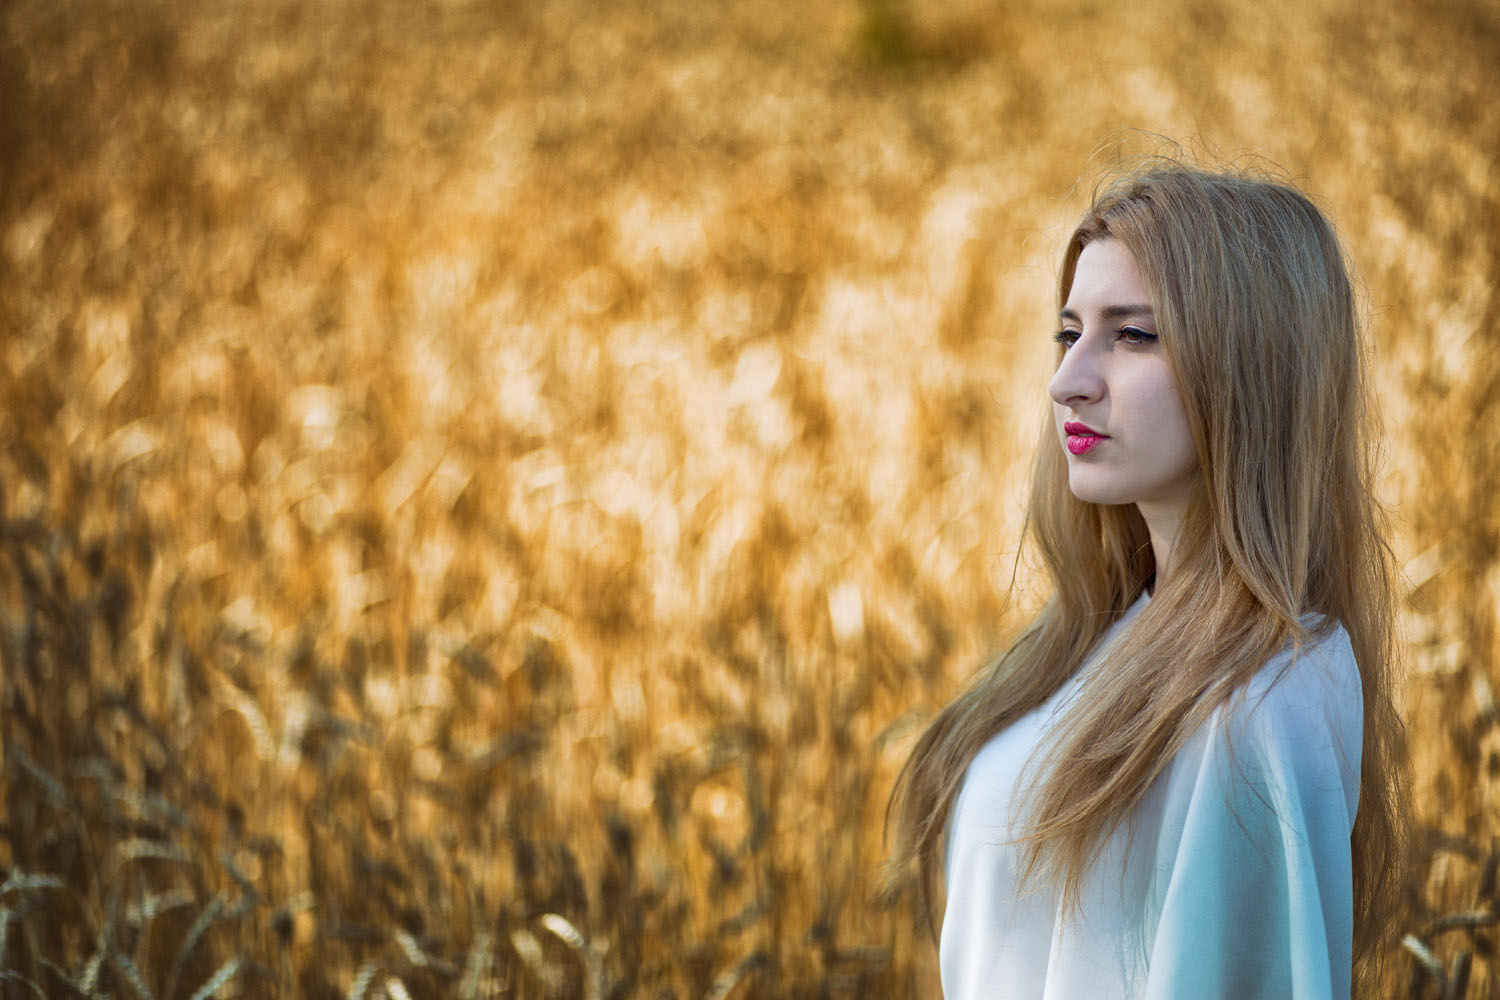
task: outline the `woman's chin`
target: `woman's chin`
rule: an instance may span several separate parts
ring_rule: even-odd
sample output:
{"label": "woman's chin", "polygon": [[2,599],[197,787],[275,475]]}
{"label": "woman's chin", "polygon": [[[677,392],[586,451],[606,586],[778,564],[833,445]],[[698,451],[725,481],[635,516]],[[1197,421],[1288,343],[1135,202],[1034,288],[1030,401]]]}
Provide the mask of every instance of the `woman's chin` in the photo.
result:
{"label": "woman's chin", "polygon": [[1101,484],[1086,476],[1070,476],[1069,487],[1075,497],[1084,502],[1105,505],[1115,505],[1132,502],[1120,496],[1118,490],[1111,489],[1108,484]]}

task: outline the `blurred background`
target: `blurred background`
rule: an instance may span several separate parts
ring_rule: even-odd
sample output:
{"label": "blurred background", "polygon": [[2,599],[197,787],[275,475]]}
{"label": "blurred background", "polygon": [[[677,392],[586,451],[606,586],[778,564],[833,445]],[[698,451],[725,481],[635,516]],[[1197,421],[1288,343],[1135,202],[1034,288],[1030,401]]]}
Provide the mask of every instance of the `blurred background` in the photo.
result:
{"label": "blurred background", "polygon": [[1500,729],[1493,686],[1500,647],[1500,180],[1500,3],[1361,4],[1348,0],[1073,2],[421,0],[9,0],[0,6],[0,725],[0,995],[697,998],[935,996],[934,949],[911,892],[884,878],[883,805],[917,727],[1037,604],[1029,561],[1016,550],[1030,452],[1043,419],[1058,251],[1098,175],[1130,155],[1181,148],[1213,162],[1273,165],[1332,213],[1362,277],[1387,444],[1382,485],[1400,566],[1416,830],[1402,940],[1392,940],[1389,997],[1489,997],[1494,989]]}

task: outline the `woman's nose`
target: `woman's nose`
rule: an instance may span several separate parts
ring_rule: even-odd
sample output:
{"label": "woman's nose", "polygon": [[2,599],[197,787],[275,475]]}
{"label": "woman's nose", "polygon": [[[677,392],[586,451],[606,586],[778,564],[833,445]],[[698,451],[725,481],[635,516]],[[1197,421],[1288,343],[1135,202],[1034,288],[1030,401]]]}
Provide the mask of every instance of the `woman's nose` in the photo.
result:
{"label": "woman's nose", "polygon": [[1081,340],[1064,352],[1057,369],[1049,384],[1049,394],[1054,402],[1063,405],[1097,401],[1103,394],[1104,384],[1094,352]]}

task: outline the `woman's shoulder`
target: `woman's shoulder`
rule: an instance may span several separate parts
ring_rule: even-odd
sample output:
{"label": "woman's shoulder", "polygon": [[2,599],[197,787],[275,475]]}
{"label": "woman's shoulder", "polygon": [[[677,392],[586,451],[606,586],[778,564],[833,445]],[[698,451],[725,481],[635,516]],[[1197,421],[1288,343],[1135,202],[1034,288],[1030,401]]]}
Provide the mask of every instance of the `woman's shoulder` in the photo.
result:
{"label": "woman's shoulder", "polygon": [[1314,620],[1305,639],[1289,643],[1260,669],[1244,689],[1217,709],[1212,727],[1225,736],[1232,755],[1264,767],[1292,782],[1315,774],[1327,779],[1334,770],[1351,796],[1358,784],[1363,725],[1363,695],[1361,679],[1349,635],[1338,622]]}
{"label": "woman's shoulder", "polygon": [[1303,639],[1290,641],[1257,672],[1247,686],[1243,703],[1237,710],[1242,717],[1269,722],[1286,717],[1295,720],[1309,714],[1363,717],[1363,694],[1359,671],[1349,635],[1340,623],[1317,616],[1309,616],[1302,619],[1307,631]]}

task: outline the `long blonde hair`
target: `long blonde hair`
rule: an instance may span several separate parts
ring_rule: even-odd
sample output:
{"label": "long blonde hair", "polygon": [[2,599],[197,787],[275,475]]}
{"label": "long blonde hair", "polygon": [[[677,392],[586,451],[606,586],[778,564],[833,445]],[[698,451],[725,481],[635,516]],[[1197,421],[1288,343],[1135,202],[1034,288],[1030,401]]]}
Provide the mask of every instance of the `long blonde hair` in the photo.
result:
{"label": "long blonde hair", "polygon": [[[1068,905],[1076,905],[1083,876],[1109,831],[1124,820],[1191,735],[1283,647],[1310,639],[1301,616],[1316,611],[1348,631],[1363,686],[1364,724],[1359,805],[1353,836],[1356,975],[1368,969],[1396,908],[1403,848],[1396,793],[1404,759],[1401,724],[1392,704],[1392,574],[1372,485],[1372,437],[1366,424],[1366,375],[1356,301],[1340,246],[1328,221],[1306,197],[1281,183],[1170,164],[1137,171],[1102,189],[1073,235],[1062,260],[1058,303],[1066,302],[1083,246],[1113,238],[1129,251],[1150,291],[1163,347],[1189,419],[1200,470],[1171,559],[1149,603],[1108,656],[1109,668],[1091,672],[1090,693],[1070,710],[1034,804],[1034,823],[1022,849],[1022,874],[1055,882]],[[1053,695],[1156,576],[1147,526],[1133,505],[1103,506],[1079,500],[1069,491],[1065,461],[1050,422],[1038,450],[1027,528],[1053,584],[1051,597],[1018,639],[932,720],[906,763],[891,801],[898,861],[915,865],[929,913],[935,900],[947,827],[967,766],[990,737]]]}

